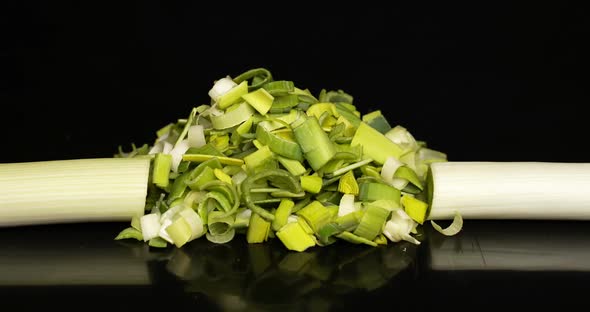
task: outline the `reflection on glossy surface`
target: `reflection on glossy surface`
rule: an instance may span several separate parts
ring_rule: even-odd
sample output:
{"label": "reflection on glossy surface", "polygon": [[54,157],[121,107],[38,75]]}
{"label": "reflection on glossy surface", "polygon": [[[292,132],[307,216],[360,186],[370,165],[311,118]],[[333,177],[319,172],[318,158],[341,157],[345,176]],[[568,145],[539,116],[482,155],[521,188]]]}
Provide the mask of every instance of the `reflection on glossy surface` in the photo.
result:
{"label": "reflection on glossy surface", "polygon": [[428,259],[429,267],[433,270],[507,270],[530,271],[590,271],[590,225],[586,222],[516,221],[467,221],[465,225],[464,233],[453,237],[444,237],[431,232],[428,237],[429,254]]}
{"label": "reflection on glossy surface", "polygon": [[114,301],[119,310],[169,310],[170,306],[205,311],[357,311],[380,309],[384,305],[400,311],[434,311],[454,302],[466,307],[495,305],[503,308],[509,300],[544,307],[549,303],[574,305],[586,302],[586,297],[576,295],[590,284],[590,227],[587,222],[552,222],[480,221],[471,220],[465,223],[464,231],[453,237],[444,237],[426,225],[421,246],[403,243],[374,247],[345,243],[309,249],[302,253],[289,252],[275,239],[263,244],[247,244],[242,235],[226,245],[216,245],[204,240],[194,241],[181,248],[155,249],[140,241],[113,241],[122,224],[57,225],[0,229],[0,299],[7,307],[12,303],[35,310],[63,306],[74,298],[87,301],[94,307],[114,308]]}
{"label": "reflection on glossy surface", "polygon": [[0,237],[0,286],[87,285],[150,285],[150,274],[144,258],[137,254],[138,250],[114,243],[111,239],[100,236],[94,237],[79,234],[87,229],[91,229],[97,225],[65,225],[60,227],[54,226],[45,226],[2,229]]}
{"label": "reflection on glossy surface", "polygon": [[341,310],[349,305],[359,308],[387,298],[392,289],[400,289],[415,278],[418,246],[406,243],[375,247],[342,242],[326,247],[315,247],[301,253],[289,251],[276,239],[263,244],[248,244],[242,235],[227,244],[219,245],[203,240],[194,241],[180,249],[171,247],[164,249],[151,248],[144,243],[132,240],[115,242],[113,238],[120,228],[120,224],[71,224],[0,229],[0,281],[1,299],[21,301],[18,297],[47,298],[42,304],[48,306],[71,297],[74,292],[79,297],[108,304],[99,300],[117,297],[136,298],[131,306],[137,310],[137,305],[152,305],[147,299],[156,296],[160,302],[172,301],[180,305],[200,307],[205,310],[240,311],[282,310],[289,311],[324,311]]}
{"label": "reflection on glossy surface", "polygon": [[222,310],[242,311],[256,309],[277,309],[289,311],[310,310],[332,310],[338,307],[339,299],[348,294],[373,291],[387,284],[396,282],[396,275],[405,270],[409,270],[414,263],[416,246],[405,244],[399,244],[375,248],[344,244],[313,248],[301,253],[287,251],[279,242],[273,241],[263,244],[248,244],[240,237],[225,245],[213,245],[207,242],[198,241],[183,249],[174,251],[166,266],[167,270],[184,281],[186,292],[204,294],[219,304]]}

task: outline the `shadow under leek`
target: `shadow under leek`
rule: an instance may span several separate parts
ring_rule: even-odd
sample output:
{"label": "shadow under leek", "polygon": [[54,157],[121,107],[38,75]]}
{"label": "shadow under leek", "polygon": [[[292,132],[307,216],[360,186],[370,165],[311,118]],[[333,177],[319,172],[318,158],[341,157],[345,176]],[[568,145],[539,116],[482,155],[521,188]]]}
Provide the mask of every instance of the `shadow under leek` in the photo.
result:
{"label": "shadow under leek", "polygon": [[590,229],[586,222],[570,221],[480,221],[472,220],[458,236],[446,237],[432,231],[428,237],[428,265],[433,270],[445,270],[449,271],[464,270],[475,270],[484,271],[493,270],[528,271],[590,271]]}

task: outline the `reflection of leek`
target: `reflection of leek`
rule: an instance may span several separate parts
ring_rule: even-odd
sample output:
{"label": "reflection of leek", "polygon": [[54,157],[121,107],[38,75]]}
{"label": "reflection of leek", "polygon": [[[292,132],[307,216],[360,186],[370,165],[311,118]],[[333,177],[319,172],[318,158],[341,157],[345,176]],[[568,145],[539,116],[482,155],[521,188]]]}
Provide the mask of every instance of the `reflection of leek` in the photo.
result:
{"label": "reflection of leek", "polygon": [[274,310],[306,310],[317,298],[322,299],[316,303],[330,311],[332,305],[338,306],[343,304],[341,297],[356,290],[366,291],[378,289],[388,284],[396,283],[395,276],[399,273],[408,269],[414,260],[417,246],[409,243],[392,244],[375,248],[360,245],[352,247],[345,243],[336,243],[330,248],[309,249],[303,252],[292,252],[279,246],[280,242],[275,237],[264,244],[244,244],[240,241],[234,240],[225,245],[212,245],[208,242],[197,242],[186,246],[183,253],[174,253],[167,266],[169,272],[184,280],[187,284],[184,291],[200,293],[217,302],[223,307],[238,306],[243,310],[269,309]]}
{"label": "reflection of leek", "polygon": [[[85,224],[83,227],[62,231],[51,228],[46,231],[42,228],[28,230],[19,227],[18,232],[11,233],[11,229],[6,229],[2,234],[0,253],[0,285],[7,286],[95,285],[147,285],[151,283],[147,263],[149,255],[142,254],[140,250],[135,250],[116,244],[112,244],[108,238],[97,235],[96,239],[92,241],[77,239],[75,232],[79,230],[92,231],[92,226]],[[111,235],[113,229],[108,229],[106,237]],[[142,249],[147,246],[139,245]]]}
{"label": "reflection of leek", "polygon": [[429,236],[429,265],[434,270],[508,270],[531,271],[590,271],[590,250],[587,245],[590,238],[590,232],[585,224],[568,223],[541,223],[533,224],[502,221],[501,225],[497,222],[488,221],[471,227],[460,236],[444,237],[439,234]]}

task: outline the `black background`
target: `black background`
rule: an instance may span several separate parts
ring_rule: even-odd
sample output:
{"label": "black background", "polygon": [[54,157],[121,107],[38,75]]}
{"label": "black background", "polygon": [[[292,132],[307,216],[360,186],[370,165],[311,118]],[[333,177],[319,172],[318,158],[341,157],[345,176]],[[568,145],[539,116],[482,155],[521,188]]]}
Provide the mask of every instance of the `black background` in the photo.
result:
{"label": "black background", "polygon": [[433,148],[446,152],[451,160],[543,161],[590,162],[587,136],[586,113],[582,110],[589,100],[587,85],[588,51],[585,47],[589,27],[588,10],[562,1],[546,4],[537,3],[519,7],[492,2],[488,4],[464,4],[403,2],[390,4],[382,2],[358,6],[341,5],[325,8],[288,2],[285,7],[191,1],[167,2],[136,1],[63,3],[50,1],[2,5],[1,96],[2,113],[0,161],[5,162],[111,156],[120,145],[152,143],[157,129],[170,121],[186,117],[193,106],[208,103],[207,92],[215,79],[257,67],[267,67],[277,79],[293,80],[299,86],[317,93],[322,89],[342,89],[354,96],[357,107],[363,112],[381,108],[392,125],[401,124]]}
{"label": "black background", "polygon": [[[586,48],[590,26],[588,9],[562,1],[524,5],[473,2],[469,4],[427,3],[412,1],[351,6],[340,4],[326,8],[285,1],[285,6],[255,6],[253,2],[244,3],[183,1],[135,1],[66,3],[33,1],[0,4],[0,106],[0,162],[12,162],[113,156],[119,145],[150,143],[155,139],[155,130],[169,122],[186,117],[192,107],[209,102],[207,93],[215,79],[257,67],[269,68],[276,79],[287,79],[317,94],[322,89],[342,89],[354,96],[356,106],[363,112],[381,108],[392,125],[401,124],[432,147],[447,153],[450,160],[590,162],[585,106],[590,100],[587,84],[590,51]],[[444,272],[439,275],[423,275],[406,290],[429,299],[424,304],[440,307],[459,305],[471,309],[474,302],[506,304],[505,298],[535,305],[581,303],[586,299],[575,292],[588,286],[588,274],[575,273],[560,275],[507,272],[484,276],[471,272],[462,273]],[[59,232],[83,242],[107,242],[120,227],[87,228],[82,231],[65,227],[30,229],[34,234]],[[385,288],[375,294],[382,301],[393,299],[398,289]],[[554,227],[541,224],[535,233],[553,236]],[[19,289],[28,300],[13,300],[36,305],[28,288]],[[24,247],[38,237],[26,236],[13,245]],[[60,293],[67,301],[73,297],[69,289]],[[113,289],[125,302],[130,294]],[[17,230],[2,237],[24,237]],[[571,227],[572,238],[583,227]],[[90,289],[89,299],[100,294]],[[475,222],[465,230],[477,229]],[[541,247],[546,236],[539,235]],[[500,232],[506,228],[495,223]]]}

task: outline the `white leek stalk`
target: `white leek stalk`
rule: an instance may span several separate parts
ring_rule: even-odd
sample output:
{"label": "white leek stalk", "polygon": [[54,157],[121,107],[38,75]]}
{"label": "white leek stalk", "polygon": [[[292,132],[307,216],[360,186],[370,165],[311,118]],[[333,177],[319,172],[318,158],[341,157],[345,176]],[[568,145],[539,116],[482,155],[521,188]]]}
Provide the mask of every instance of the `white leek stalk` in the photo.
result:
{"label": "white leek stalk", "polygon": [[105,158],[96,159],[61,160],[0,164],[0,226],[8,226],[76,222],[107,221],[131,221],[133,216],[143,216],[147,191],[150,161],[148,158]]}
{"label": "white leek stalk", "polygon": [[456,211],[465,219],[534,219],[585,220],[590,219],[590,163],[513,162],[440,162],[431,164],[430,186],[432,193],[429,220],[454,219]]}

